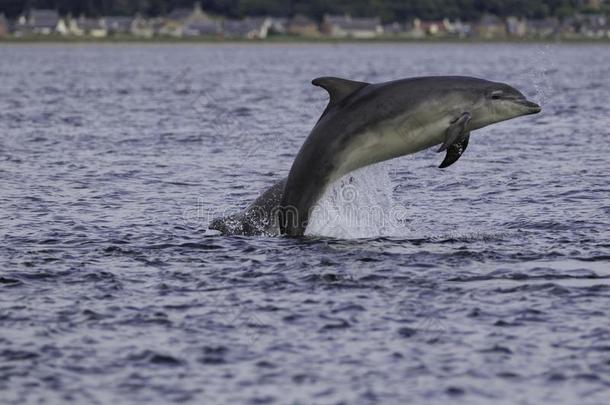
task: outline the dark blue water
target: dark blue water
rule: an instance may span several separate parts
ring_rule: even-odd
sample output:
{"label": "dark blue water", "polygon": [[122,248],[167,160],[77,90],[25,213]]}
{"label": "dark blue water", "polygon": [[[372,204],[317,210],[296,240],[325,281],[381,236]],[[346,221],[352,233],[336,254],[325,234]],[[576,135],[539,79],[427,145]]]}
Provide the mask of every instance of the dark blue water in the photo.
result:
{"label": "dark blue water", "polygon": [[[0,52],[0,403],[8,403],[215,403],[298,404],[373,403],[607,403],[610,390],[610,47],[577,45],[2,45]],[[286,175],[296,152],[325,106],[326,94],[308,83],[316,76],[333,75],[374,82],[433,73],[471,75],[509,83],[543,105],[544,113],[498,124],[473,133],[466,155],[446,171],[436,168],[443,158],[432,150],[361,170],[326,194],[323,205],[331,215],[315,217],[306,239],[216,236],[205,230],[209,218],[245,207],[265,188]]]}

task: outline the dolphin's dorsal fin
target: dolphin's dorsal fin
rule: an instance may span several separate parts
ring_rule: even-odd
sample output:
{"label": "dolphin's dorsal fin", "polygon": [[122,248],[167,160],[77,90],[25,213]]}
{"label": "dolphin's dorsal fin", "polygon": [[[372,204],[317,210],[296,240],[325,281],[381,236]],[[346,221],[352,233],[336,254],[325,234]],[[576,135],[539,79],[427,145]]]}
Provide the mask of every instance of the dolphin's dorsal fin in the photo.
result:
{"label": "dolphin's dorsal fin", "polygon": [[328,108],[340,102],[351,94],[370,84],[369,83],[349,80],[335,77],[320,77],[311,81],[313,85],[321,87],[328,91],[330,98]]}

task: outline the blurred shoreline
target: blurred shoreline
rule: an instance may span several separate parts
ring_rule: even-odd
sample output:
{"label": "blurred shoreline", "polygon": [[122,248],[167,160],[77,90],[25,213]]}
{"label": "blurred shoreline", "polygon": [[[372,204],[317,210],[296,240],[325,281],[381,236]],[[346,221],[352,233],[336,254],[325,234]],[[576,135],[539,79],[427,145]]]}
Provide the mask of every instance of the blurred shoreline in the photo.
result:
{"label": "blurred shoreline", "polygon": [[95,43],[121,44],[125,43],[142,44],[198,44],[303,44],[382,44],[386,43],[397,44],[403,43],[408,44],[484,44],[488,43],[529,44],[543,43],[564,44],[610,44],[610,38],[583,38],[577,37],[555,38],[454,38],[447,37],[433,38],[403,38],[399,37],[353,38],[329,38],[325,37],[309,38],[298,36],[270,36],[264,39],[201,37],[162,37],[146,38],[131,36],[117,36],[100,38],[84,37],[69,37],[57,35],[35,35],[37,36],[9,37],[0,38],[0,44],[6,43],[15,44],[48,43],[78,43],[82,44]]}

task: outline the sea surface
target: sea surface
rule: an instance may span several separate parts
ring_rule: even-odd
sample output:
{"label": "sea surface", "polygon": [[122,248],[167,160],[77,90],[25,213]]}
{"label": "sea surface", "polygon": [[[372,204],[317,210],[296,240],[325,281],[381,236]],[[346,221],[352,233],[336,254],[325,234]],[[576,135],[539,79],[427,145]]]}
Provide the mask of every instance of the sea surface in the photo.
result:
{"label": "sea surface", "polygon": [[[607,404],[610,392],[610,49],[609,45],[515,44],[0,44],[0,404],[121,404],[125,403],[272,404],[543,404]],[[443,74],[475,76],[511,84],[543,106],[543,113],[498,124],[473,132],[467,152],[450,169],[437,169],[443,157],[431,150],[360,170],[336,184],[323,198],[324,215],[315,216],[305,238],[267,237],[222,237],[207,229],[210,218],[242,209],[267,187],[288,174],[292,160],[327,103],[326,92],[309,84],[312,78],[331,75],[373,82],[414,76]]]}

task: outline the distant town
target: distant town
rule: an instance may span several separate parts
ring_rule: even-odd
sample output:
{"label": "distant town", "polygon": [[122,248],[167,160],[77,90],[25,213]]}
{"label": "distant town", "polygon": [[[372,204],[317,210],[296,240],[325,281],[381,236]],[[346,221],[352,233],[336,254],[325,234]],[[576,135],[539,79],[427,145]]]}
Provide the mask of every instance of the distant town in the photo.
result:
{"label": "distant town", "polygon": [[234,39],[257,40],[270,38],[335,39],[403,39],[407,40],[432,39],[478,39],[485,40],[522,39],[571,40],[586,39],[593,40],[610,39],[610,19],[603,13],[575,14],[564,18],[548,17],[541,19],[528,19],[516,16],[500,17],[486,13],[477,21],[465,21],[445,19],[437,20],[414,19],[385,23],[378,17],[353,17],[349,15],[324,15],[320,22],[299,14],[289,18],[256,16],[236,20],[209,15],[197,2],[193,8],[176,8],[164,16],[147,18],[141,15],[127,16],[106,16],[98,18],[64,16],[52,9],[31,9],[15,19],[8,19],[0,13],[0,38],[11,39],[127,39],[198,39]]}

